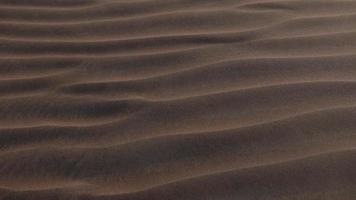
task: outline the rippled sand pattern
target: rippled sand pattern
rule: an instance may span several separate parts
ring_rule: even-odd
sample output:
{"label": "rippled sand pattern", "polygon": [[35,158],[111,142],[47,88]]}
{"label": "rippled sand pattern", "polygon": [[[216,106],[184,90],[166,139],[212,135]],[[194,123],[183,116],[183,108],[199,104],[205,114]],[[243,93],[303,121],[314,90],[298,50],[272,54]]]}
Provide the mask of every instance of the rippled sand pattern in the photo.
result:
{"label": "rippled sand pattern", "polygon": [[0,200],[356,200],[356,83],[356,0],[0,0]]}

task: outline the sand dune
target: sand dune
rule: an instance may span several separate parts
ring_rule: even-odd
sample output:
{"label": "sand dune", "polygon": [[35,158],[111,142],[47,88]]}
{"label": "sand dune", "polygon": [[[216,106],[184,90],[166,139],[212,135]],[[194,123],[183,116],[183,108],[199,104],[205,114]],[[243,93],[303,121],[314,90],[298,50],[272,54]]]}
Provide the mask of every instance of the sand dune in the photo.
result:
{"label": "sand dune", "polygon": [[356,1],[348,0],[152,0],[28,0],[0,0],[0,200],[45,200],[52,199],[95,200],[218,200],[224,199],[261,200],[354,200],[356,196],[356,136]]}

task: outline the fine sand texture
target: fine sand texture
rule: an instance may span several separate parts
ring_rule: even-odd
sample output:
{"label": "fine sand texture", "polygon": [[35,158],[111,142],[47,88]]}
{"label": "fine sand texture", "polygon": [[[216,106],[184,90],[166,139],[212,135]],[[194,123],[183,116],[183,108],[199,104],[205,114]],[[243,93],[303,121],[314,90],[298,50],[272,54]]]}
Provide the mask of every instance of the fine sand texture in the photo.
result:
{"label": "fine sand texture", "polygon": [[0,200],[356,200],[356,0],[0,0]]}

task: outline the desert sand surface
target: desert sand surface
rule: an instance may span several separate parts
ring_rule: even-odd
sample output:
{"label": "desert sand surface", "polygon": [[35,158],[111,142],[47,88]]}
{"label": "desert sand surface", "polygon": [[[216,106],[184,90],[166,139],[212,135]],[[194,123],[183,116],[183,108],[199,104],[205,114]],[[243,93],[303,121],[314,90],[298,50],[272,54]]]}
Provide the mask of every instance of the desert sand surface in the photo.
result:
{"label": "desert sand surface", "polygon": [[356,200],[356,0],[0,0],[0,200]]}

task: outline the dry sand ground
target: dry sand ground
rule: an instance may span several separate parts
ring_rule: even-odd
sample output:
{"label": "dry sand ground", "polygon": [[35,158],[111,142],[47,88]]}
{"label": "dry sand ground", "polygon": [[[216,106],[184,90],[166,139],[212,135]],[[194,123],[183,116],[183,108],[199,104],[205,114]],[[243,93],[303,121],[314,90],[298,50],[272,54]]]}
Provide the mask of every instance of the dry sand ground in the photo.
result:
{"label": "dry sand ground", "polygon": [[0,0],[0,200],[207,200],[356,200],[356,61],[356,0],[350,0],[26,0]]}

